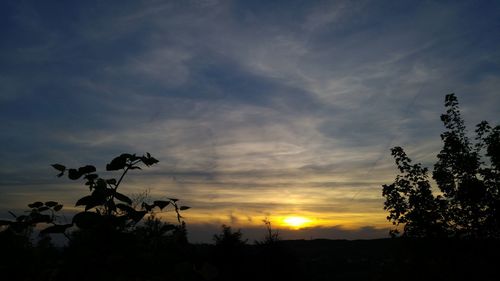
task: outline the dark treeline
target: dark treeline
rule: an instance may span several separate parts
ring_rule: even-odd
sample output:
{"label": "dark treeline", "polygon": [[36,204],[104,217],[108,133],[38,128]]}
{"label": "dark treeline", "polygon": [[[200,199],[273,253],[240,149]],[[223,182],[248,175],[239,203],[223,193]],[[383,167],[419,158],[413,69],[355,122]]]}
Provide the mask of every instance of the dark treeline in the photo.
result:
{"label": "dark treeline", "polygon": [[[98,175],[94,166],[88,165],[75,169],[59,164],[52,165],[60,177],[66,176],[73,181],[82,180],[90,194],[79,199],[75,205],[84,209],[72,217],[71,223],[60,223],[60,213],[64,206],[55,201],[32,202],[24,214],[10,213],[12,220],[0,220],[0,280],[86,280],[123,280],[350,280],[392,280],[398,278],[409,280],[495,280],[499,276],[500,252],[500,193],[499,189],[500,145],[500,126],[492,127],[486,122],[478,124],[476,141],[473,145],[466,135],[465,126],[459,112],[457,98],[453,95],[447,95],[445,103],[447,111],[441,118],[447,130],[441,135],[444,145],[434,169],[432,176],[440,190],[440,195],[434,195],[428,175],[428,170],[420,164],[413,164],[401,147],[391,149],[400,173],[393,184],[383,186],[384,206],[389,212],[388,219],[396,226],[391,232],[393,239],[358,241],[330,240],[282,240],[269,221],[265,220],[266,234],[262,240],[251,243],[243,239],[243,233],[223,224],[220,233],[214,235],[214,244],[191,244],[187,238],[187,227],[181,214],[191,207],[181,205],[179,199],[153,200],[146,196],[130,198],[120,192],[120,186],[129,171],[154,166],[158,161],[148,153],[142,156],[123,154],[113,159],[106,167],[107,171],[119,173],[116,178],[103,178]],[[68,243],[63,247],[54,247],[51,238],[55,235],[66,237]],[[160,220],[157,213],[169,211],[175,216],[174,224]]]}
{"label": "dark treeline", "polygon": [[136,234],[115,237],[111,240],[99,238],[100,242],[88,241],[71,244],[63,248],[54,248],[42,240],[36,245],[27,246],[24,241],[13,239],[4,233],[0,233],[1,259],[0,269],[2,280],[179,280],[361,280],[392,280],[397,277],[407,280],[494,280],[500,273],[498,265],[500,261],[500,242],[496,240],[472,239],[447,239],[407,238],[351,241],[343,240],[280,240],[250,244],[233,236],[226,241],[213,244],[198,244],[182,243],[171,235],[151,236],[144,229]]}

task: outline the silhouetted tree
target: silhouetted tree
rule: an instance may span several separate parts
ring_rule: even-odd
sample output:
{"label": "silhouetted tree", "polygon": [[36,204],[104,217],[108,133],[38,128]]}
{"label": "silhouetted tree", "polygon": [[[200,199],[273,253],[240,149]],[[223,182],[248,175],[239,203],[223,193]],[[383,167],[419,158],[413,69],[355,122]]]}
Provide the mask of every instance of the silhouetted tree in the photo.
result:
{"label": "silhouetted tree", "polygon": [[247,244],[247,239],[243,240],[241,230],[233,231],[232,231],[231,227],[226,225],[222,225],[222,231],[220,235],[215,234],[213,237],[216,246],[224,248],[231,248],[242,247],[240,246]]}
{"label": "silhouetted tree", "polygon": [[[498,235],[499,168],[498,164],[499,152],[498,148],[500,143],[499,138],[500,127],[491,128],[485,120],[477,125],[477,143],[473,146],[466,134],[466,129],[459,110],[457,98],[452,94],[446,96],[445,104],[448,108],[446,114],[440,116],[447,130],[441,135],[444,145],[438,156],[438,160],[434,167],[433,177],[447,200],[447,210],[446,215],[454,231],[459,235],[481,237]],[[486,152],[485,157],[481,157],[481,152]]]}
{"label": "silhouetted tree", "polygon": [[443,235],[446,231],[446,226],[441,213],[442,200],[440,197],[436,198],[433,196],[427,173],[428,169],[419,164],[411,164],[411,161],[401,147],[393,147],[391,151],[401,174],[396,177],[395,182],[389,185],[383,185],[383,194],[386,198],[384,209],[389,211],[388,219],[397,227],[390,232],[392,236],[398,234],[397,226],[404,223],[404,236],[419,237],[431,237]]}
{"label": "silhouetted tree", "polygon": [[[442,194],[435,197],[432,193],[426,169],[419,164],[411,165],[411,161],[400,147],[392,148],[392,154],[401,173],[391,185],[383,185],[383,195],[386,199],[384,208],[389,211],[388,220],[392,221],[394,225],[405,224],[403,236],[420,237],[426,237],[448,235],[463,237],[500,237],[500,126],[492,127],[485,120],[476,126],[476,143],[472,144],[468,137],[464,121],[461,117],[457,99],[454,94],[450,94],[445,97],[446,113],[440,116],[446,130],[441,136],[443,147],[437,156],[438,160],[434,166],[433,177]],[[397,233],[397,228],[390,233]]]}

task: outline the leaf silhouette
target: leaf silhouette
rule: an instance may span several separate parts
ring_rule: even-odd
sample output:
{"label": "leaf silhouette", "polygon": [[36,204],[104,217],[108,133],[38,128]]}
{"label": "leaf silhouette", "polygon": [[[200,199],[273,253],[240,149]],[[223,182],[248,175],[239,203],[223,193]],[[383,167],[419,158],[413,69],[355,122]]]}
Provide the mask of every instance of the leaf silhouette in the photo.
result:
{"label": "leaf silhouette", "polygon": [[80,228],[88,228],[93,227],[99,224],[101,220],[101,216],[98,214],[94,212],[80,212],[73,217],[73,223]]}
{"label": "leaf silhouette", "polygon": [[57,205],[58,205],[58,203],[54,201],[47,201],[46,203],[45,201],[45,206],[49,207],[53,207]]}
{"label": "leaf silhouette", "polygon": [[68,172],[68,176],[71,180],[75,180],[79,179],[82,175],[83,174],[78,171],[79,170],[73,169],[69,169]]}
{"label": "leaf silhouette", "polygon": [[86,196],[79,199],[76,204],[75,206],[85,206],[85,209],[86,211],[97,206],[101,205],[105,203],[105,199],[104,197],[96,196],[94,194],[92,195]]}
{"label": "leaf silhouette", "polygon": [[109,171],[119,170],[125,168],[125,167],[127,164],[127,160],[129,156],[132,156],[129,154],[123,154],[113,159],[110,163],[106,165],[106,170]]}
{"label": "leaf silhouette", "polygon": [[115,192],[114,196],[119,200],[126,203],[130,205],[131,203],[132,205],[132,200],[128,197],[125,195],[118,192]]}
{"label": "leaf silhouette", "polygon": [[90,165],[85,165],[87,166],[80,167],[78,170],[79,173],[82,174],[88,174],[92,173],[96,171],[96,168],[94,166]]}
{"label": "leaf silhouette", "polygon": [[117,182],[116,179],[113,178],[111,179],[106,180],[107,183],[112,185],[116,185]]}
{"label": "leaf silhouette", "polygon": [[42,212],[50,209],[48,208],[50,207],[45,206],[43,206],[37,209],[39,210],[37,211]]}
{"label": "leaf silhouette", "polygon": [[37,202],[32,203],[27,206],[30,208],[38,208],[44,205],[42,202],[37,201]]}
{"label": "leaf silhouette", "polygon": [[66,168],[66,167],[60,164],[52,164],[51,166],[55,169],[61,172],[63,172]]}
{"label": "leaf silhouette", "polygon": [[168,201],[158,200],[153,202],[154,206],[156,206],[160,208],[161,210],[170,204],[170,202]]}

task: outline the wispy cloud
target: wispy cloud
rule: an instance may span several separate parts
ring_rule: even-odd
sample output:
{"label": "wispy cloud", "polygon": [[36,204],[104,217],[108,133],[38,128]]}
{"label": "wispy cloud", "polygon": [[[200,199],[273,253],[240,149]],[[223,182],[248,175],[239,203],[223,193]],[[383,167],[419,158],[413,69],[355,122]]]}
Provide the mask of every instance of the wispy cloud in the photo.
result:
{"label": "wispy cloud", "polygon": [[[301,213],[316,217],[323,230],[329,228],[339,235],[352,235],[335,229],[335,225],[384,227],[385,223],[380,185],[392,181],[395,171],[389,153],[390,146],[403,145],[417,162],[432,163],[438,149],[443,96],[456,91],[469,127],[484,119],[497,123],[500,54],[499,11],[496,3],[454,3],[421,2],[408,4],[375,1],[345,2],[291,2],[284,4],[238,1],[126,2],[122,5],[86,1],[70,7],[54,3],[46,6],[29,2],[9,2],[1,9],[5,38],[0,45],[0,103],[2,156],[0,209],[17,208],[24,204],[19,198],[52,194],[71,200],[76,194],[65,190],[50,173],[49,163],[62,162],[72,165],[95,163],[102,168],[111,157],[123,152],[150,152],[162,162],[156,167],[131,177],[124,189],[128,192],[150,188],[155,196],[176,195],[193,206],[186,218],[196,225],[206,222],[256,226],[264,216],[282,216]],[[370,228],[366,232],[381,233]]]}

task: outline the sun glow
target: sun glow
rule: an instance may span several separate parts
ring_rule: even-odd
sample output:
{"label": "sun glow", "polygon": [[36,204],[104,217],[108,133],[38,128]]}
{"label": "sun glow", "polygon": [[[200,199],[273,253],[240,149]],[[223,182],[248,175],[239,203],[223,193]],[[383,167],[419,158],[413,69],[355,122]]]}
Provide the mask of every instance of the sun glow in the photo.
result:
{"label": "sun glow", "polygon": [[310,219],[303,217],[293,216],[289,216],[291,217],[287,217],[282,220],[283,225],[285,225],[293,228],[296,229],[302,228],[308,226],[312,222]]}

